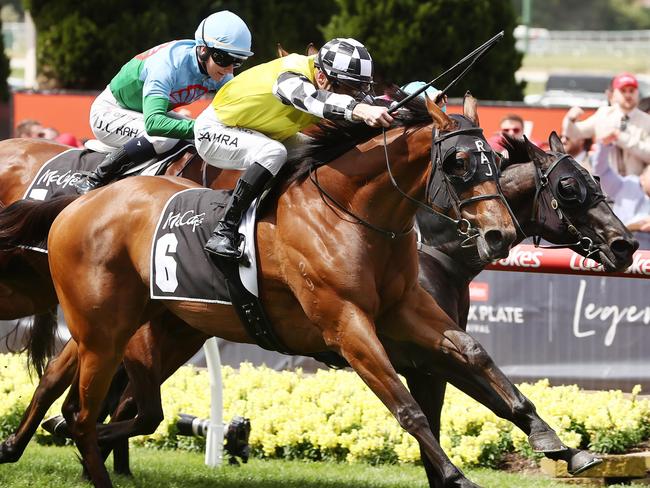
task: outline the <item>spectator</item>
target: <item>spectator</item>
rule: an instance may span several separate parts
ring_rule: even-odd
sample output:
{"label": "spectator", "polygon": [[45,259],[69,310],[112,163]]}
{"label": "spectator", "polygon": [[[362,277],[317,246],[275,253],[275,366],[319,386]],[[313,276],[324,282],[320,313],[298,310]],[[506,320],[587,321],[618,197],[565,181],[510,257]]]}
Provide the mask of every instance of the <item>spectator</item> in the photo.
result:
{"label": "spectator", "polygon": [[522,139],[524,135],[524,121],[522,117],[516,114],[512,113],[505,116],[500,123],[500,131],[491,137],[488,141],[493,150],[507,156],[507,151],[504,146],[502,140],[502,135],[506,134],[514,138]]}
{"label": "spectator", "polygon": [[43,138],[45,129],[40,122],[32,119],[26,119],[17,124],[15,131],[15,137],[32,138]]}
{"label": "spectator", "polygon": [[642,99],[639,102],[638,108],[643,112],[650,114],[650,97],[646,97]]}
{"label": "spectator", "polygon": [[593,142],[591,138],[583,139],[572,139],[563,134],[561,140],[564,146],[566,153],[570,155],[580,164],[586,169],[591,172],[591,165],[589,159],[589,151]]}
{"label": "spectator", "polygon": [[592,158],[593,174],[599,176],[603,189],[614,202],[612,209],[625,225],[632,229],[650,231],[650,199],[644,190],[642,182],[650,183],[645,175],[641,177],[634,175],[621,176],[613,170],[609,164],[610,156],[617,148],[612,144],[595,144]]}
{"label": "spectator", "polygon": [[613,78],[610,88],[611,98],[611,105],[599,108],[593,115],[582,121],[577,120],[585,112],[579,107],[572,107],[565,116],[563,122],[563,133],[571,139],[594,138],[598,143],[615,145],[614,151],[609,151],[610,165],[619,175],[640,175],[650,163],[650,116],[637,108],[639,101],[638,82],[635,76],[629,73],[622,73]]}
{"label": "spectator", "polygon": [[522,117],[516,114],[508,114],[501,120],[500,125],[500,130],[502,134],[507,134],[512,137],[522,139],[524,135],[524,121]]}
{"label": "spectator", "polygon": [[41,137],[50,140],[56,140],[56,139],[59,135],[59,131],[55,129],[50,127],[47,127],[43,129],[43,135],[38,137]]}

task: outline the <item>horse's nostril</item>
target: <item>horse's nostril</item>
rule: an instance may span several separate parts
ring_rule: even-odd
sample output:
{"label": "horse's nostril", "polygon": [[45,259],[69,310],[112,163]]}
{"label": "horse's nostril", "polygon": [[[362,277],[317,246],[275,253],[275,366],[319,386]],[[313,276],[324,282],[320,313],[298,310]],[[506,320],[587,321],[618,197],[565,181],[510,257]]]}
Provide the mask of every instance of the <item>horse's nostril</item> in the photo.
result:
{"label": "horse's nostril", "polygon": [[615,255],[619,257],[626,258],[630,256],[638,249],[639,244],[637,240],[616,239],[610,243],[610,248]]}
{"label": "horse's nostril", "polygon": [[504,240],[503,235],[501,231],[496,229],[485,231],[484,238],[490,249],[495,250],[501,250],[504,245]]}

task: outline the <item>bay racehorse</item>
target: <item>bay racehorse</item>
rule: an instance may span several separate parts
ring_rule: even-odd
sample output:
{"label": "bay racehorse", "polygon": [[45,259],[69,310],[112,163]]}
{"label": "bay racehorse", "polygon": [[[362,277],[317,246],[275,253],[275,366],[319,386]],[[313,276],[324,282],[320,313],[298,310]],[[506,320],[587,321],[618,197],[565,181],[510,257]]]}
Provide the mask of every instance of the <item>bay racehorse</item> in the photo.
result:
{"label": "bay racehorse", "polygon": [[[533,145],[511,139],[508,144],[510,158],[503,170],[501,184],[505,194],[526,233],[568,246],[575,245],[582,254],[594,256],[596,248],[607,269],[625,269],[636,246],[625,228],[603,201],[599,185],[573,161],[561,159],[563,148],[554,133],[549,142],[556,152],[550,155],[542,153]],[[430,355],[422,358],[422,368],[414,368],[409,358],[414,356],[407,343],[385,344],[395,368],[408,379],[410,389],[425,412],[435,433],[439,431],[439,415],[445,388],[438,375],[456,377],[455,384],[502,416],[511,420],[532,436],[530,445],[552,457],[566,460],[571,473],[577,473],[591,466],[597,460],[589,454],[563,448],[547,424],[538,418],[533,405],[497,371],[491,375],[499,387],[493,390],[481,384],[474,371],[467,371],[451,363],[432,376],[431,369],[440,367],[440,358]],[[173,324],[174,317],[168,316],[164,328],[155,328],[160,321],[152,323],[152,331],[146,325],[140,328],[130,343],[143,343],[135,337],[151,334],[150,340],[146,342],[151,350],[138,362],[140,374],[131,376],[143,381],[140,388],[130,384],[119,407],[112,415],[112,421],[136,417],[125,431],[111,425],[104,429],[104,439],[121,435],[133,435],[152,432],[162,418],[162,410],[153,399],[159,397],[158,378],[164,379],[194,354],[207,336],[186,326],[183,348],[179,350],[177,334],[183,330],[183,324]],[[469,303],[468,283],[483,267],[484,263],[476,254],[476,248],[461,245],[453,226],[423,211],[418,218],[422,243],[420,254],[420,281],[445,310],[464,330]],[[33,431],[51,403],[70,382],[57,379],[59,371],[49,367],[29,408],[38,411],[39,415],[25,415],[17,433],[1,446],[14,454],[16,446],[26,444],[29,437],[24,433]],[[67,373],[70,377],[76,363],[76,346],[71,341],[61,355],[73,357]],[[568,222],[558,214],[557,208],[567,216],[571,214],[580,238],[570,231]],[[548,174],[552,176],[557,188],[542,184]],[[160,361],[144,372],[142,367],[154,358]],[[133,390],[143,399],[136,409]],[[593,239],[588,246],[583,234],[592,235]],[[554,210],[551,202],[555,197],[560,204]],[[495,369],[488,357],[486,370]],[[120,471],[128,473],[128,466],[122,466]],[[429,476],[433,472],[425,462]],[[54,388],[58,381],[63,385],[59,388]],[[521,164],[530,158],[533,162]]]}
{"label": "bay racehorse", "polygon": [[[437,443],[420,408],[400,380],[376,334],[397,340],[408,336],[421,347],[437,349],[445,345],[444,336],[431,332],[431,323],[443,331],[457,330],[456,326],[417,283],[417,255],[412,227],[416,205],[426,195],[439,195],[441,188],[428,182],[444,183],[462,217],[457,224],[476,244],[482,260],[505,255],[515,234],[509,213],[498,196],[494,163],[472,168],[482,179],[477,185],[462,185],[457,198],[447,175],[462,179],[476,163],[469,153],[457,157],[448,165],[431,165],[432,128],[449,132],[459,124],[427,100],[427,112],[415,100],[404,114],[404,126],[389,130],[384,137],[372,136],[326,166],[301,173],[281,187],[256,227],[262,300],[280,338],[293,351],[307,355],[331,350],[341,355],[377,395],[405,429],[417,439],[443,486],[475,486],[451,463]],[[53,206],[66,207],[52,225],[48,244],[51,273],[72,334],[78,345],[79,367],[63,412],[95,485],[111,486],[97,445],[95,424],[102,401],[128,341],[140,324],[167,309],[206,334],[242,342],[252,341],[230,306],[148,299],[150,239],[154,223],[168,197],[192,184],[169,178],[133,177],[70,202],[70,198],[33,205],[26,201],[14,204],[33,215],[52,215]],[[34,230],[34,236],[20,235],[26,244],[41,238],[48,229]],[[466,102],[466,115],[476,120],[475,105]],[[392,164],[391,176],[385,171],[386,159]],[[442,182],[435,172],[447,174]],[[392,181],[399,181],[399,192]]]}
{"label": "bay racehorse", "polygon": [[[54,346],[53,326],[56,321],[56,314],[51,311],[58,303],[50,278],[46,254],[27,250],[0,253],[0,320],[10,320],[35,315],[32,327],[29,330],[26,340],[33,365],[40,376],[46,360],[50,357]],[[0,208],[5,207],[22,198],[43,165],[58,154],[70,149],[70,147],[42,139],[17,138],[0,141]],[[223,171],[205,164],[194,151],[187,151],[180,154],[167,168],[165,174],[172,175],[179,175],[214,189],[230,189],[238,176],[238,171]]]}
{"label": "bay racehorse", "polygon": [[[0,320],[11,320],[34,315],[31,325],[23,338],[30,362],[40,377],[47,360],[53,355],[57,323],[56,308],[58,302],[50,276],[46,254],[28,249],[0,252]],[[23,198],[28,188],[46,162],[70,148],[44,139],[17,138],[0,141],[0,209]],[[14,462],[20,457],[48,407],[41,411],[38,406],[53,402],[68,387],[59,381],[52,382],[53,377],[70,383],[76,363],[76,347],[66,351],[47,365],[51,373],[42,383],[24,416],[19,430],[0,446],[0,462]],[[239,175],[239,171],[224,171],[206,164],[192,149],[181,153],[167,167],[165,174],[182,176],[214,189],[231,189]],[[114,458],[118,471],[121,464],[128,473],[128,461],[123,462],[119,453]],[[122,444],[121,455],[128,449],[128,444]],[[143,347],[134,342],[133,347],[139,350]],[[69,370],[69,376],[58,376]]]}

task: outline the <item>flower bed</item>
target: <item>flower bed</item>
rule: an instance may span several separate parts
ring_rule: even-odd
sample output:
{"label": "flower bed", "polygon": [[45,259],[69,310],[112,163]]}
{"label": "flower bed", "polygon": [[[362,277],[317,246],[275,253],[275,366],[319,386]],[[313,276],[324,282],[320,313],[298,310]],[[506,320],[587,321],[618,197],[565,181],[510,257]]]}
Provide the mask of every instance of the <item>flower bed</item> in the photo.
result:
{"label": "flower bed", "polygon": [[[224,420],[239,415],[250,418],[252,427],[250,440],[254,455],[269,458],[360,461],[374,463],[419,462],[419,450],[415,440],[401,429],[387,410],[354,373],[346,371],[320,371],[315,374],[277,371],[244,363],[238,370],[223,367],[224,400]],[[550,387],[546,380],[533,384],[523,384],[519,387],[535,404],[540,415],[556,430],[563,441],[571,447],[586,447],[599,452],[621,452],[650,436],[650,405],[647,399],[638,399],[639,387],[628,396],[619,391],[585,392],[575,387]],[[454,388],[449,387],[443,411],[441,445],[458,466],[495,466],[504,453],[518,451],[526,455],[531,455],[524,434]],[[209,383],[206,371],[184,366],[163,385],[163,403],[166,418],[153,435],[133,438],[132,443],[156,448],[203,449],[203,439],[176,436],[175,424],[179,411],[208,418],[210,405]],[[27,373],[24,356],[0,355],[0,434],[4,438],[15,429],[35,387],[35,382]],[[36,438],[43,443],[51,440],[40,428]],[[61,398],[50,410],[50,415],[60,412]]]}

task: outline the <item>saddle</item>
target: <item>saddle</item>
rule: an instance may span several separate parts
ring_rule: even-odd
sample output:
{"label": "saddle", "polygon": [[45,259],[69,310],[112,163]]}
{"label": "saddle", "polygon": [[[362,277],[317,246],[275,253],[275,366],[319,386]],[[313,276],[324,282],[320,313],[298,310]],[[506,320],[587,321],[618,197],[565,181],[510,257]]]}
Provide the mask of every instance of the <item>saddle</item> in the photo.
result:
{"label": "saddle", "polygon": [[[239,261],[208,257],[203,248],[216,224],[223,214],[231,192],[204,188],[194,188],[178,192],[169,199],[160,215],[153,238],[150,268],[150,295],[152,299],[179,300],[232,305],[249,334],[262,348],[287,354],[293,354],[277,335],[265,312],[258,292],[255,232],[257,201],[252,202],[238,230],[249,244],[245,248],[246,258]],[[333,367],[345,367],[348,363],[335,353],[320,353],[311,356]]]}
{"label": "saddle", "polygon": [[[45,201],[57,196],[77,194],[73,184],[85,174],[94,171],[104,159],[106,155],[102,147],[90,144],[90,146],[101,151],[89,149],[69,149],[55,156],[43,165],[25,192],[23,198],[28,199]],[[147,162],[128,171],[122,177],[138,174],[159,175],[164,174],[170,164],[182,154],[189,150],[194,151],[193,145],[187,141],[182,141],[170,151],[161,155],[155,160]]]}

